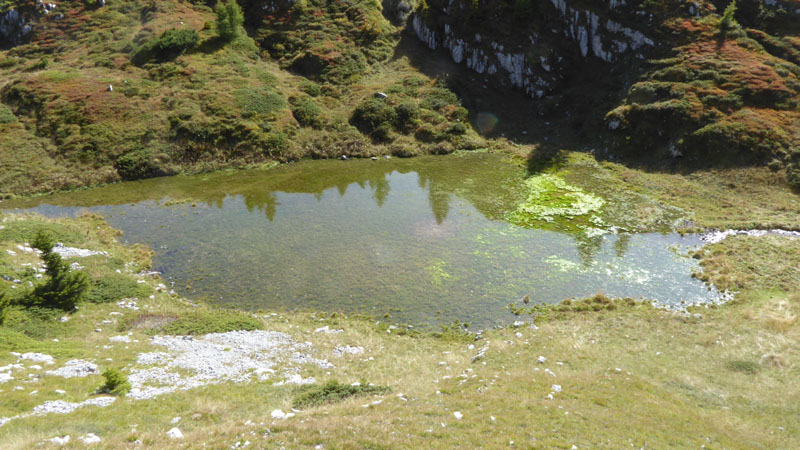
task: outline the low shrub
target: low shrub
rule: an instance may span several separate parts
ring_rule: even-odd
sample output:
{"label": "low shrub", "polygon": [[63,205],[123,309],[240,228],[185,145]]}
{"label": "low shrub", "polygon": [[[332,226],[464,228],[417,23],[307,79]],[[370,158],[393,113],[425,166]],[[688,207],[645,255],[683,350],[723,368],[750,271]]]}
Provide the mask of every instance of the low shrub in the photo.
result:
{"label": "low shrub", "polygon": [[115,395],[121,396],[127,394],[131,389],[131,385],[126,375],[121,370],[114,368],[107,368],[102,374],[106,382],[96,391],[99,393]]}
{"label": "low shrub", "polygon": [[299,97],[290,99],[291,104],[291,110],[294,117],[300,125],[305,126],[318,127],[321,122],[320,117],[321,111],[314,100],[306,96]]}
{"label": "low shrub", "polygon": [[140,284],[135,280],[121,274],[113,273],[100,278],[91,280],[89,289],[85,299],[89,303],[105,303],[114,302],[126,298],[142,298],[148,296],[153,291],[145,284]]}
{"label": "low shrub", "polygon": [[452,124],[448,127],[446,132],[449,134],[454,135],[462,135],[466,133],[468,129],[467,128],[465,124],[460,122],[457,122]]}
{"label": "low shrub", "polygon": [[185,28],[179,29],[172,29],[164,31],[159,38],[151,40],[140,47],[133,55],[132,60],[135,64],[141,65],[152,59],[164,61],[170,60],[175,58],[184,52],[197,46],[200,38],[198,33],[194,30]]}
{"label": "low shrub", "polygon": [[740,360],[733,360],[726,363],[726,368],[732,371],[752,375],[756,374],[760,370],[760,365],[756,362]]}
{"label": "low shrub", "polygon": [[258,115],[267,117],[284,108],[286,103],[283,97],[268,87],[264,86],[258,88],[236,89],[233,94],[237,103],[244,112],[245,117]]}
{"label": "low shrub", "polygon": [[419,121],[420,115],[420,110],[416,103],[409,101],[403,102],[395,106],[395,113],[396,117],[395,126],[400,131],[406,131],[413,128]]}
{"label": "low shrub", "polygon": [[313,97],[319,97],[322,93],[322,89],[319,84],[309,80],[303,80],[300,84],[300,90],[309,95]]}
{"label": "low shrub", "polygon": [[397,120],[397,112],[384,99],[370,98],[361,102],[355,109],[350,122],[359,129],[362,133],[367,134],[378,140],[384,140],[390,136],[393,125]]}
{"label": "low shrub", "polygon": [[163,334],[176,335],[198,335],[212,333],[222,333],[232,331],[251,331],[263,329],[263,323],[258,319],[248,314],[230,311],[215,311],[211,312],[198,313],[187,316],[181,317],[166,324],[156,331]]}
{"label": "low shrub", "polygon": [[444,87],[435,87],[424,95],[421,105],[422,108],[438,111],[449,105],[460,105],[460,102],[457,96],[450,90]]}
{"label": "low shrub", "polygon": [[331,380],[322,385],[312,385],[301,387],[293,402],[293,408],[308,408],[341,401],[347,398],[360,396],[382,394],[390,392],[390,388],[386,386],[379,386],[371,385],[363,381],[353,385],[344,384],[340,383],[336,380]]}
{"label": "low shrub", "polygon": [[146,149],[141,149],[129,152],[116,159],[115,166],[116,170],[122,178],[128,180],[146,178],[158,175],[158,169],[154,161],[154,157],[151,151]]}
{"label": "low shrub", "polygon": [[0,103],[0,124],[6,124],[15,123],[17,120],[16,116],[13,113],[10,108]]}

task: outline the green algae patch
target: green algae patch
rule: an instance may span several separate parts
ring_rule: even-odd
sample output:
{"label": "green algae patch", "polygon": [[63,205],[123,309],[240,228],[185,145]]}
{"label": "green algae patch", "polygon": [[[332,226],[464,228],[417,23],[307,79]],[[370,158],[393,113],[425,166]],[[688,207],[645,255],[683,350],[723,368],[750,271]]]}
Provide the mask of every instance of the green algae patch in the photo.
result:
{"label": "green algae patch", "polygon": [[439,286],[443,284],[446,280],[450,279],[452,275],[445,270],[447,263],[443,260],[438,260],[426,267],[427,272],[431,275],[431,282],[435,285]]}
{"label": "green algae patch", "polygon": [[[515,210],[508,214],[506,218],[509,222],[519,226],[530,228],[541,226],[542,224],[569,221],[580,217],[587,222],[597,222],[594,215],[599,213],[606,201],[602,198],[587,192],[580,188],[569,184],[560,177],[550,174],[539,174],[526,179],[524,183],[528,194],[526,200],[519,204]],[[569,223],[565,223],[564,227],[569,227]]]}

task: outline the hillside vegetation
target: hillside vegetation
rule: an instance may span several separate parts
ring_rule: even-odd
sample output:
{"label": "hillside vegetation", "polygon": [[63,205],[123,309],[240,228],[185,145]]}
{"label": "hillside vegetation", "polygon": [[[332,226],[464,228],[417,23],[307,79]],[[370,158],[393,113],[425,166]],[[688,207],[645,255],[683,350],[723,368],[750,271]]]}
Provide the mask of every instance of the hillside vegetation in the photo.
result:
{"label": "hillside vegetation", "polygon": [[[753,0],[741,0],[725,15],[729,2],[686,4],[669,0],[653,0],[635,6],[499,0],[455,3],[450,8],[438,1],[378,3],[370,0],[240,1],[242,15],[226,32],[219,26],[215,1],[131,1],[58,1],[53,9],[29,0],[0,3],[0,14],[15,9],[28,20],[32,30],[0,51],[0,192],[20,194],[184,172],[306,158],[365,157],[377,155],[410,156],[506,144],[484,141],[472,127],[495,139],[500,136],[485,127],[480,105],[494,101],[507,124],[518,124],[514,138],[551,147],[553,138],[573,147],[598,147],[601,158],[616,154],[658,168],[699,168],[766,165],[796,186],[800,181],[800,55],[796,0],[784,0],[769,5]],[[503,100],[490,97],[507,82],[490,73],[476,89],[468,88],[470,75],[447,66],[450,55],[425,50],[404,20],[415,15],[450,32],[450,44],[460,36],[511,46],[527,38],[521,50],[530,65],[513,69],[542,78],[534,97],[545,95],[520,109],[507,91],[497,91]],[[614,41],[599,34],[598,49],[588,51],[563,36],[583,22],[560,14],[569,7],[613,31],[620,27],[635,40],[636,52],[593,56]],[[534,137],[517,131],[541,126],[555,124]]]}
{"label": "hillside vegetation", "polygon": [[476,148],[483,144],[469,125],[460,100],[441,83],[416,71],[405,59],[392,59],[392,47],[399,31],[381,15],[379,6],[371,2],[303,2],[278,16],[265,16],[263,24],[237,24],[233,34],[221,38],[212,5],[175,1],[151,2],[143,1],[109,2],[102,8],[83,1],[61,1],[53,12],[38,17],[28,42],[0,53],[0,138],[2,142],[0,191],[18,193],[52,190],[90,184],[269,161],[289,161],[307,157],[394,155],[405,156]]}

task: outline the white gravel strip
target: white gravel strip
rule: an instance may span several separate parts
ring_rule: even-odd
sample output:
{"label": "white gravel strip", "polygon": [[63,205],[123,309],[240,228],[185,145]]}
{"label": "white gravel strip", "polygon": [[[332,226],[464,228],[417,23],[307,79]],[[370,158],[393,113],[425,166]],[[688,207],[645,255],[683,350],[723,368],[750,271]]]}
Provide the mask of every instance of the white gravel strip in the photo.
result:
{"label": "white gravel strip", "polygon": [[779,229],[765,230],[737,230],[730,229],[726,230],[716,230],[705,233],[700,236],[700,238],[703,242],[712,244],[721,242],[721,241],[730,236],[741,235],[758,237],[770,234],[774,235],[790,237],[800,237],[800,232]]}
{"label": "white gravel strip", "polygon": [[82,258],[96,255],[100,255],[109,256],[107,252],[103,251],[94,251],[90,250],[64,246],[62,243],[57,243],[53,248],[54,252],[59,254],[64,258],[80,257]]}

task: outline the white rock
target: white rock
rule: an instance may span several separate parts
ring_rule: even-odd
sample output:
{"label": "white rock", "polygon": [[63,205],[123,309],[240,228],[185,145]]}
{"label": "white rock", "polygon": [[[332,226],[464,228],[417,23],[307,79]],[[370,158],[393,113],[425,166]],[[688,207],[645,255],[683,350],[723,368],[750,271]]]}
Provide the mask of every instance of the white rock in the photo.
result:
{"label": "white rock", "polygon": [[98,436],[92,433],[88,433],[88,434],[80,438],[80,439],[84,444],[88,445],[95,444],[101,442],[101,438]]}
{"label": "white rock", "polygon": [[463,418],[463,414],[461,412],[457,411],[453,413],[454,417],[458,420],[461,420]]}
{"label": "white rock", "polygon": [[180,422],[181,421],[181,417],[175,417],[171,420],[171,424],[176,424]]}
{"label": "white rock", "polygon": [[130,337],[125,335],[121,335],[117,336],[113,336],[109,338],[109,341],[113,342],[124,343],[130,343],[131,341]]}
{"label": "white rock", "polygon": [[561,386],[557,384],[553,384],[551,388],[551,389],[554,393],[558,393],[562,391],[562,387]]}
{"label": "white rock", "polygon": [[70,437],[71,436],[68,435],[61,437],[56,437],[49,439],[50,442],[55,444],[58,445],[65,445],[69,443],[70,441]]}
{"label": "white rock", "polygon": [[177,428],[172,428],[165,434],[172,439],[183,439],[184,437],[183,433]]}
{"label": "white rock", "polygon": [[537,358],[537,362],[541,364],[545,363],[546,362],[546,358],[544,356],[540,356]]}
{"label": "white rock", "polygon": [[295,414],[290,412],[289,413],[285,413],[281,410],[280,409],[276,409],[271,412],[271,417],[274,419],[278,420],[282,420],[290,418],[295,416]]}

